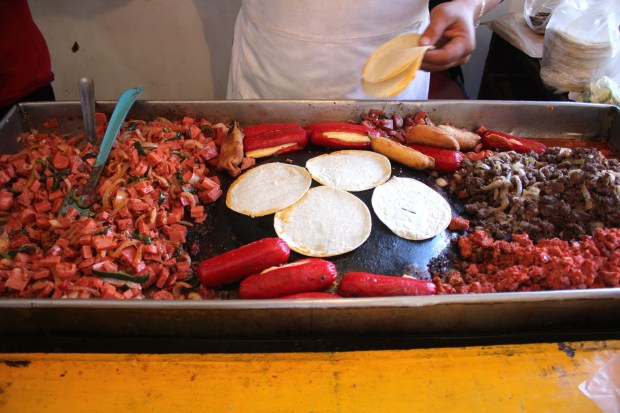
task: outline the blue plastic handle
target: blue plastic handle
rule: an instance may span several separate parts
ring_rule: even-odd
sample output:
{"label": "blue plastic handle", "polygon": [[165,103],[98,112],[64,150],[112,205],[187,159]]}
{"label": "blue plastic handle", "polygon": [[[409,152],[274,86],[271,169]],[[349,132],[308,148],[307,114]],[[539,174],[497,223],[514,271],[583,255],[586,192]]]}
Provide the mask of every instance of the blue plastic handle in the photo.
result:
{"label": "blue plastic handle", "polygon": [[143,91],[143,87],[136,87],[125,91],[120,97],[111,117],[104,135],[94,167],[95,170],[103,167],[107,161],[108,156],[119,132],[123,122],[132,106]]}

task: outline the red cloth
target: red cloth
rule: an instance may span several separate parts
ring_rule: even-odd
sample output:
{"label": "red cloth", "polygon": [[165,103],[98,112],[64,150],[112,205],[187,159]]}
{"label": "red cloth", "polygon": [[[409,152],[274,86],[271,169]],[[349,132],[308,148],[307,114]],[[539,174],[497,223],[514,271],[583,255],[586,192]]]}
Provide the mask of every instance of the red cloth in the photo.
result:
{"label": "red cloth", "polygon": [[0,0],[0,107],[6,107],[18,102],[24,97],[51,83],[54,79],[54,75],[51,69],[51,61],[49,51],[45,39],[33,20],[27,0]]}

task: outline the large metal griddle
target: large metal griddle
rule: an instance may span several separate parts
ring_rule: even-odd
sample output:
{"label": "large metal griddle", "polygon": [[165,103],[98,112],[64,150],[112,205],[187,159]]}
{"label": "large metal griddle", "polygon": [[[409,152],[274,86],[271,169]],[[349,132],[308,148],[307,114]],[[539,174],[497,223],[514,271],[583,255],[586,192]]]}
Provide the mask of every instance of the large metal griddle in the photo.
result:
{"label": "large metal griddle", "polygon": [[[291,300],[145,301],[20,299],[0,299],[0,338],[71,336],[87,337],[239,339],[262,339],[289,337],[330,337],[411,335],[416,336],[467,336],[540,332],[618,330],[620,309],[620,288],[609,289],[415,297]],[[426,111],[436,123],[449,123],[472,129],[480,125],[514,134],[544,138],[565,138],[606,141],[613,150],[620,150],[620,109],[607,105],[568,103],[455,101],[395,102],[361,101],[208,101],[204,102],[138,101],[128,117],[150,120],[160,116],[173,120],[187,115],[225,122],[237,120],[245,125],[270,122],[297,122],[303,124],[319,121],[358,119],[372,108],[402,114]],[[414,273],[425,268],[431,260],[450,250],[451,233],[447,231],[431,240],[420,242],[407,241],[393,235],[373,214],[373,231],[368,241],[352,253],[331,258],[341,273],[352,270],[392,274]],[[210,225],[200,238],[201,254],[209,256],[266,236],[274,236],[272,216],[252,219],[228,210],[222,197],[210,210]],[[44,121],[52,117],[59,118],[64,133],[77,133],[82,127],[79,102],[21,103],[0,122],[0,152],[17,151],[16,139],[18,133],[32,128],[41,129]],[[414,177],[439,190],[433,177],[394,165],[394,175]],[[310,148],[310,152],[283,155],[282,159],[301,165],[310,157],[323,152],[317,148]],[[96,110],[111,113],[116,102],[98,102]],[[355,194],[369,205],[372,191],[363,191]],[[457,204],[453,203],[455,213],[459,213]]]}
{"label": "large metal griddle", "polygon": [[[359,247],[352,252],[327,258],[331,262],[335,264],[340,275],[350,271],[361,271],[392,275],[410,275],[420,278],[430,278],[426,269],[431,260],[440,256],[448,256],[451,251],[449,238],[456,235],[447,230],[435,237],[424,241],[410,241],[394,235],[378,218],[374,212],[371,203],[373,189],[352,193],[368,206],[372,219],[372,230],[368,239]],[[266,237],[277,237],[274,227],[274,214],[253,218],[235,212],[227,208],[222,197],[214,208],[210,210],[208,219],[212,223],[210,232],[200,237],[202,259]],[[274,162],[289,163],[303,167],[308,159],[329,152],[322,148],[318,148],[311,145],[306,150],[260,160],[257,165]],[[393,162],[392,176],[413,178],[423,182],[437,191],[448,199],[451,199],[435,182],[436,178],[425,172],[412,170]],[[292,251],[290,262],[307,257]],[[453,201],[453,209],[455,214],[461,211],[460,205]],[[320,185],[313,181],[312,187]],[[227,184],[229,179],[222,181]]]}

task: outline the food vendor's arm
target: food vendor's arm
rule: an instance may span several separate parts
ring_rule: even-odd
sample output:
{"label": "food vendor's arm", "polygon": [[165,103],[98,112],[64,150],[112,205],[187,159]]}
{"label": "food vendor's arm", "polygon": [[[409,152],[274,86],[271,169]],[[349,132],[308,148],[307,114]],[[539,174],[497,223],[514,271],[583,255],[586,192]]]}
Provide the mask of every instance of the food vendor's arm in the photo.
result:
{"label": "food vendor's arm", "polygon": [[421,68],[427,71],[441,71],[467,62],[475,48],[475,29],[480,19],[484,14],[498,5],[502,0],[454,0],[440,4],[432,9],[430,16],[430,23],[420,41],[420,45],[434,45],[435,49],[426,52]]}

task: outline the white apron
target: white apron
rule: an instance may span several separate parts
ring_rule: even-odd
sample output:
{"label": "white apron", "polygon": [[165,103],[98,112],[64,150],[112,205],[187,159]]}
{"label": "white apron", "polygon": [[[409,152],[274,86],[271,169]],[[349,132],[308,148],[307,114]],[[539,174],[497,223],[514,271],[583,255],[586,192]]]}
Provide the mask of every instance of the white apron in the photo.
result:
{"label": "white apron", "polygon": [[[403,33],[414,32],[421,33],[428,24],[428,4],[426,0],[391,0],[386,2],[374,0],[244,0],[235,25],[227,95],[228,99],[374,99],[362,91],[360,81],[361,69],[367,57],[381,44]],[[399,100],[424,100],[428,98],[429,73],[419,71],[414,81],[400,94],[392,98]]]}

